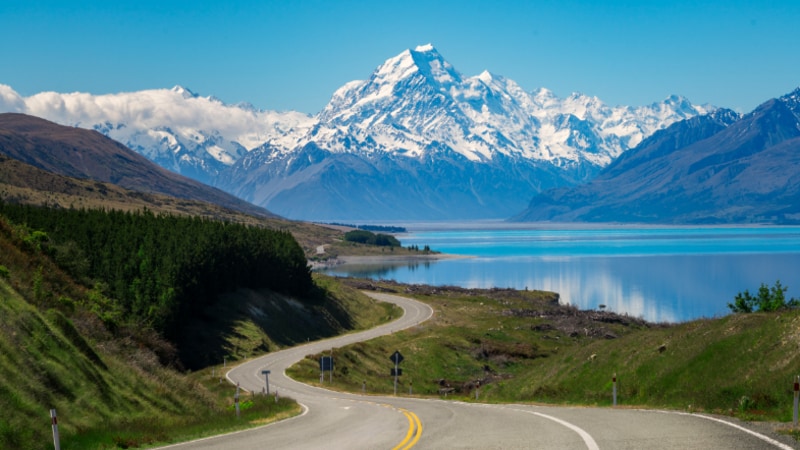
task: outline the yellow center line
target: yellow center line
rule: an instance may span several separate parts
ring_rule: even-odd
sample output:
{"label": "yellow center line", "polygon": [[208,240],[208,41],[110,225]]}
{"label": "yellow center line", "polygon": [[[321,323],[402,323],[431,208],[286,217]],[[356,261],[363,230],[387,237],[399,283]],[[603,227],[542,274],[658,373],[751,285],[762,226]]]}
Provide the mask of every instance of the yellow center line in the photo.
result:
{"label": "yellow center line", "polygon": [[422,433],[422,425],[420,420],[418,416],[413,412],[409,412],[410,415],[412,415],[416,424],[416,433],[413,439],[405,449],[409,449],[413,447],[418,442],[421,437]]}
{"label": "yellow center line", "polygon": [[409,428],[405,438],[396,446],[391,450],[407,450],[412,448],[420,439],[422,432],[422,426],[419,417],[414,413],[404,409],[399,409],[407,418],[409,422]]}

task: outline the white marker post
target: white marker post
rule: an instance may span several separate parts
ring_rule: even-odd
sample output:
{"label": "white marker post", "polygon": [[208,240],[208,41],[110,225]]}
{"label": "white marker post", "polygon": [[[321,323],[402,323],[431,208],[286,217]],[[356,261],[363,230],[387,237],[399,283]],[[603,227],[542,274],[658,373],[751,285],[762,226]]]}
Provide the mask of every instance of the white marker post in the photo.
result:
{"label": "white marker post", "polygon": [[614,373],[613,378],[612,376],[613,392],[612,390],[613,398],[613,406],[617,406],[617,380],[616,373]]}
{"label": "white marker post", "polygon": [[798,423],[798,401],[800,397],[800,374],[795,379],[794,386],[794,390],[793,413],[793,426],[797,429]]}
{"label": "white marker post", "polygon": [[266,388],[266,395],[270,395],[269,382],[269,377],[270,371],[268,370],[262,370],[261,372],[264,376],[265,374]]}
{"label": "white marker post", "polygon": [[480,381],[477,381],[476,384],[475,394],[475,398],[476,402],[479,398],[480,382]]}
{"label": "white marker post", "polygon": [[55,450],[60,450],[60,441],[58,428],[57,421],[56,410],[51,408],[50,413],[53,436]]}

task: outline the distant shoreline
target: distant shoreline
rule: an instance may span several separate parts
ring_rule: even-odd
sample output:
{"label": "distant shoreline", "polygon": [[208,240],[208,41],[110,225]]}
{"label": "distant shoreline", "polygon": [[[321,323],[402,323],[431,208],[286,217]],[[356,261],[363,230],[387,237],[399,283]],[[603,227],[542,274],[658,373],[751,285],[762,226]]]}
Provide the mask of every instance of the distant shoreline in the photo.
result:
{"label": "distant shoreline", "polygon": [[324,261],[308,261],[312,269],[317,269],[333,267],[342,265],[363,264],[375,264],[389,262],[418,262],[431,261],[474,258],[473,256],[437,253],[431,254],[409,255],[365,255],[361,256],[355,255],[340,256]]}

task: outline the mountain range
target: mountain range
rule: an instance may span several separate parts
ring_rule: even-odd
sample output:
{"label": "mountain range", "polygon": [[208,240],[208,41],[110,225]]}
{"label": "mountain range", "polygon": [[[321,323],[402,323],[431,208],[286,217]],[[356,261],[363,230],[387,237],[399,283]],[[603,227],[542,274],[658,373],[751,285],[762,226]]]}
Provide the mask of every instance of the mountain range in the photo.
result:
{"label": "mountain range", "polygon": [[720,109],[712,113],[676,123],[654,134],[635,148],[623,154],[588,183],[574,187],[549,190],[535,197],[525,211],[513,219],[520,221],[679,223],[684,224],[757,223],[800,224],[800,87],[789,94],[767,101],[748,114],[740,116],[732,111]]}
{"label": "mountain range", "polygon": [[[35,179],[20,179],[13,173],[0,173],[0,184],[5,180],[16,186],[45,190],[49,183],[55,193],[65,193],[70,189],[80,189],[76,192],[94,188],[108,194],[109,188],[105,183],[116,185],[134,192],[164,195],[181,199],[201,201],[262,218],[277,217],[270,212],[215,188],[167,170],[159,166],[117,142],[95,131],[60,125],[37,117],[15,113],[2,113],[0,117],[0,154],[22,163],[62,177],[57,179],[24,169],[16,169]],[[97,182],[95,186],[82,186],[69,179],[90,180]],[[151,201],[165,202],[167,200],[154,197]],[[2,165],[9,170],[20,166]],[[217,209],[209,205],[208,210]]]}
{"label": "mountain range", "polygon": [[526,208],[531,198],[548,189],[576,185],[590,180],[619,156],[658,131],[674,123],[711,112],[714,107],[694,105],[678,95],[644,107],[609,107],[595,97],[575,94],[563,99],[542,88],[528,93],[511,80],[486,72],[470,77],[463,76],[429,44],[403,52],[380,65],[366,80],[349,82],[334,93],[328,105],[314,117],[296,112],[260,111],[247,104],[228,105],[212,97],[202,97],[182,87],[107,95],[42,93],[24,98],[7,86],[0,85],[0,111],[24,112],[63,124],[97,130],[168,169],[219,188],[288,218],[322,220],[425,220],[506,218]]}

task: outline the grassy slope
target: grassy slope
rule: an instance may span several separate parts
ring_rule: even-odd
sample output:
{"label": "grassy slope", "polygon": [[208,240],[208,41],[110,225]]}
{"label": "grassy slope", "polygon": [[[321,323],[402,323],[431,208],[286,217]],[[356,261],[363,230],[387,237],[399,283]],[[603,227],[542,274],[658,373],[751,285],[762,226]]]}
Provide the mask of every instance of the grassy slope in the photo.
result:
{"label": "grassy slope", "polygon": [[[393,389],[389,355],[397,349],[405,356],[400,392],[407,392],[411,382],[415,394],[440,396],[445,388],[451,397],[472,399],[477,380],[481,382],[480,400],[494,402],[534,402],[611,405],[612,375],[617,373],[619,404],[683,409],[731,414],[747,419],[791,420],[792,383],[800,365],[800,310],[766,314],[733,315],[711,320],[700,320],[671,326],[648,324],[632,318],[599,311],[582,311],[553,305],[553,297],[545,293],[498,290],[470,291],[455,289],[408,287],[386,284],[381,288],[411,294],[433,306],[436,312],[432,321],[411,330],[337,350],[336,378],[339,389],[360,391],[365,380],[370,392],[390,393]],[[311,383],[319,380],[315,354],[292,369],[291,375]]]}
{"label": "grassy slope", "polygon": [[81,448],[69,443],[79,434],[101,427],[112,433],[115,428],[124,428],[124,418],[134,421],[146,419],[172,424],[182,415],[188,415],[183,421],[195,418],[189,411],[205,411],[216,407],[206,390],[194,384],[188,384],[184,377],[159,365],[156,358],[146,350],[131,349],[100,352],[78,332],[72,321],[54,309],[41,314],[31,306],[4,281],[0,279],[0,375],[0,425],[0,448],[41,448],[43,443],[51,441],[48,409],[57,408],[64,448]]}
{"label": "grassy slope", "polygon": [[331,278],[317,275],[314,282],[329,293],[323,303],[315,304],[302,303],[292,298],[269,291],[242,290],[223,296],[223,300],[204,312],[205,321],[195,323],[193,329],[187,331],[186,340],[176,343],[189,350],[182,353],[196,355],[196,360],[189,361],[195,367],[209,366],[227,361],[242,360],[256,355],[294,345],[354,330],[360,330],[388,321],[393,313],[395,317],[399,314],[392,305],[377,302],[355,290],[334,282]]}
{"label": "grassy slope", "polygon": [[[14,245],[5,233],[0,233],[0,263],[4,268],[0,274],[0,448],[41,448],[51,442],[48,409],[55,408],[59,411],[62,448],[101,448],[118,442],[141,443],[156,440],[170,440],[245,426],[251,421],[231,422],[226,402],[230,403],[232,391],[220,398],[219,389],[230,389],[229,385],[204,387],[200,381],[163,366],[159,361],[170,355],[170,346],[152,332],[133,326],[110,333],[89,309],[93,307],[92,291],[74,282],[43,255],[24,251]],[[236,297],[229,298],[218,311],[232,326],[226,329],[215,328],[220,322],[213,322],[195,337],[220,335],[230,346],[231,360],[273,347],[259,348],[259,342],[290,344],[283,328],[270,328],[269,324],[304,322],[307,326],[294,329],[332,335],[349,329],[366,327],[390,317],[389,309],[350,289],[333,286],[324,303],[314,305],[311,317],[304,317],[308,311],[288,305],[299,305],[296,300],[267,293],[260,297],[260,307],[276,309],[271,322],[266,321]],[[278,411],[270,405],[256,405],[252,410],[260,423],[293,408],[291,402],[282,402]],[[317,282],[325,286],[325,278]],[[253,353],[240,351],[249,348]]]}

